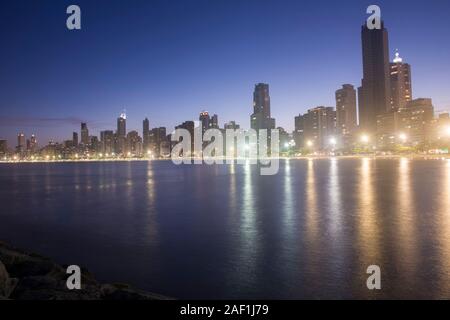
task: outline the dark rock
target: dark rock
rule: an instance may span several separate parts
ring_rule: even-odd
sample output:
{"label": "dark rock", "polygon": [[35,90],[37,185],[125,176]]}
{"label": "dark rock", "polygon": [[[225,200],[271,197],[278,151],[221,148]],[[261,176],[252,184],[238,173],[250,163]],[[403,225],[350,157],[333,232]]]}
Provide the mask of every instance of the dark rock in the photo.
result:
{"label": "dark rock", "polygon": [[26,252],[12,247],[0,241],[0,299],[33,300],[162,300],[170,299],[163,296],[134,289],[126,284],[99,284],[92,274],[88,270],[81,268],[82,274],[81,278],[82,290],[68,290],[66,282],[69,275],[66,273],[67,267],[63,267],[57,264],[45,257],[35,254]]}
{"label": "dark rock", "polygon": [[93,286],[86,286],[81,290],[68,290],[66,286],[66,282],[46,276],[37,276],[33,277],[28,277],[21,279],[16,289],[11,296],[12,299],[23,300],[96,300],[101,299],[101,294],[97,287]]}
{"label": "dark rock", "polygon": [[13,278],[10,278],[9,274],[4,265],[0,260],[0,298],[7,299],[16,287],[18,280]]}

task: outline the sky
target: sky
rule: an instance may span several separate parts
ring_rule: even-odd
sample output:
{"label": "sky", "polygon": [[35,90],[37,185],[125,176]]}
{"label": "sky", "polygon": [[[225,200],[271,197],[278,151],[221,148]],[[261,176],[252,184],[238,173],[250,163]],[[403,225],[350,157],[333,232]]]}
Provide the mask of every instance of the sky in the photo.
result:
{"label": "sky", "polygon": [[[80,122],[87,122],[91,133],[97,135],[102,130],[115,129],[117,116],[125,109],[127,114],[127,129],[142,132],[142,120],[147,116],[151,127],[167,126],[169,132],[176,125],[187,120],[197,120],[199,112],[203,110],[218,114],[220,124],[234,119],[245,128],[249,127],[254,85],[261,82],[270,84],[272,116],[276,118],[276,125],[291,131],[294,127],[294,117],[310,108],[321,105],[335,106],[334,92],[345,83],[360,86],[362,74],[362,64],[360,30],[367,17],[366,10],[370,4],[379,4],[389,35],[391,60],[397,48],[404,61],[412,65],[413,98],[432,97],[436,112],[450,110],[450,0],[343,1],[303,0],[182,0],[2,0],[0,6],[0,139],[7,139],[10,147],[15,147],[17,133],[36,134],[40,145],[44,145],[51,139],[58,141],[70,139],[72,132],[80,130]],[[71,31],[66,28],[66,8],[73,3],[79,5],[82,13],[82,30]]]}

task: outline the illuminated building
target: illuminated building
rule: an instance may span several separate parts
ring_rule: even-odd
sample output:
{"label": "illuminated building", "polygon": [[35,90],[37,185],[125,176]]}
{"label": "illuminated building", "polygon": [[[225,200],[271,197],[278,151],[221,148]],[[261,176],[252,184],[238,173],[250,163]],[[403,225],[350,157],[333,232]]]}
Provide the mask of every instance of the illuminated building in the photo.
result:
{"label": "illuminated building", "polygon": [[130,131],[127,135],[127,152],[134,156],[138,156],[142,155],[142,140],[137,131]]}
{"label": "illuminated building", "polygon": [[218,115],[216,114],[215,114],[211,117],[210,124],[210,128],[219,129],[218,119]]}
{"label": "illuminated building", "polygon": [[400,57],[398,52],[396,52],[395,57],[392,63],[390,63],[390,67],[391,105],[391,110],[396,111],[402,108],[405,108],[408,102],[411,101],[412,97],[411,72],[411,68],[409,64],[403,62],[403,59]]}
{"label": "illuminated building", "polygon": [[18,153],[24,153],[26,149],[26,139],[24,134],[23,133],[19,133],[17,137],[18,141],[18,143],[16,149]]}
{"label": "illuminated building", "polygon": [[432,104],[432,99],[428,98],[420,98],[408,102],[405,108],[399,109],[398,114],[398,130],[405,133],[409,138],[410,141],[413,145],[429,141],[432,137],[429,136],[427,128],[427,124],[434,119],[434,108]]}
{"label": "illuminated building", "polygon": [[275,129],[275,119],[271,118],[270,96],[269,93],[269,85],[267,84],[260,83],[255,86],[253,97],[253,105],[254,111],[251,117],[251,128],[256,130],[263,129]]}
{"label": "illuminated building", "polygon": [[30,140],[27,141],[27,151],[33,153],[37,151],[37,140],[35,135],[33,134],[32,133]]}
{"label": "illuminated building", "polygon": [[146,117],[143,121],[143,148],[145,151],[146,153],[149,149],[150,139],[150,132],[149,121]]}
{"label": "illuminated building", "polygon": [[377,128],[376,132],[377,146],[381,148],[388,148],[394,146],[396,142],[396,135],[399,130],[398,127],[398,119],[399,113],[395,111],[383,114],[377,116]]}
{"label": "illuminated building", "polygon": [[167,141],[166,132],[166,128],[164,127],[160,127],[158,128],[153,128],[150,133],[150,149],[153,153],[155,156],[159,157],[161,154],[161,145]]}
{"label": "illuminated building", "polygon": [[[186,121],[181,124],[175,127],[175,129],[184,129],[188,131],[190,135],[191,139],[191,154],[193,153],[194,149],[194,131],[195,125],[194,121]],[[171,142],[172,144],[172,146],[177,143],[176,140],[175,142]]]}
{"label": "illuminated building", "polygon": [[117,122],[116,138],[115,145],[115,152],[118,154],[122,154],[126,152],[126,115],[127,114],[123,113],[118,117]]}
{"label": "illuminated building", "polygon": [[110,154],[114,152],[114,132],[111,130],[100,131],[100,138],[101,148],[101,152],[105,154]]}
{"label": "illuminated building", "polygon": [[434,108],[432,104],[432,100],[428,98],[420,98],[408,102],[405,107],[392,112],[377,116],[377,145],[381,148],[404,142],[401,137],[403,134],[408,140],[408,144],[413,145],[429,142],[434,139],[435,133],[430,129],[437,127],[434,120]]}
{"label": "illuminated building", "polygon": [[78,134],[77,132],[73,132],[72,138],[73,144],[74,147],[78,147]]}
{"label": "illuminated building", "polygon": [[305,119],[307,116],[300,115],[296,117],[295,118],[295,129],[293,134],[294,142],[295,140],[296,149],[300,149],[304,147],[305,145],[304,135]]}
{"label": "illuminated building", "polygon": [[202,134],[203,134],[209,129],[211,124],[210,122],[211,120],[208,112],[207,111],[203,111],[200,113],[199,120],[200,121],[202,128]]}
{"label": "illuminated building", "polygon": [[271,139],[271,134],[270,130],[275,128],[275,119],[271,117],[271,110],[269,90],[269,84],[260,83],[255,86],[253,97],[253,113],[251,116],[251,128],[257,131],[261,129],[267,129],[267,142],[268,146],[267,147],[270,153]]}
{"label": "illuminated building", "polygon": [[7,140],[0,140],[0,155],[6,155],[8,153]]}
{"label": "illuminated building", "polygon": [[304,126],[303,137],[305,141],[311,141],[319,150],[325,149],[329,146],[329,142],[330,138],[334,137],[336,133],[336,112],[333,107],[328,107],[321,106],[308,110],[307,114],[303,115]]}
{"label": "illuminated building", "polygon": [[89,131],[86,123],[81,123],[81,143],[84,145],[88,145],[89,143]]}
{"label": "illuminated building", "polygon": [[348,84],[344,84],[341,89],[337,90],[335,94],[336,104],[336,134],[342,137],[346,137],[353,133],[357,126],[356,94],[356,91],[352,85]]}
{"label": "illuminated building", "polygon": [[89,143],[89,131],[86,123],[81,123],[81,133],[80,131],[81,139],[81,144],[86,145],[90,144]]}

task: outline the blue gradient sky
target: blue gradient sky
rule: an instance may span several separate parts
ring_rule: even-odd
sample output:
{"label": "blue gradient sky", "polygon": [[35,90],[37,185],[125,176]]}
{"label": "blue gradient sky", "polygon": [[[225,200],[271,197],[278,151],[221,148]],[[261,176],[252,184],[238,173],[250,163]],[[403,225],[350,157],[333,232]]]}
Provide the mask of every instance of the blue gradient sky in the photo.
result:
{"label": "blue gradient sky", "polygon": [[[41,146],[52,138],[58,141],[70,138],[72,131],[79,131],[79,121],[87,121],[92,134],[104,129],[114,129],[117,116],[125,107],[128,115],[128,130],[135,129],[141,132],[143,118],[148,116],[151,126],[166,126],[169,130],[182,121],[196,118],[202,109],[218,114],[221,127],[224,121],[235,120],[245,127],[249,127],[249,116],[252,110],[252,93],[255,82],[270,83],[272,113],[278,125],[292,131],[295,116],[316,105],[335,106],[334,93],[344,82],[359,86],[362,73],[360,27],[367,17],[365,10],[369,4],[379,4],[382,9],[382,15],[389,32],[391,57],[397,47],[404,60],[412,65],[413,97],[432,97],[437,111],[450,109],[450,4],[449,0],[419,1],[368,1],[198,0],[175,1],[171,0],[80,0],[76,1],[28,0],[3,0],[0,5],[0,138],[8,138],[11,147],[16,145],[16,132],[37,133]],[[80,5],[82,12],[82,31],[70,31],[65,28],[66,7],[74,3]]]}

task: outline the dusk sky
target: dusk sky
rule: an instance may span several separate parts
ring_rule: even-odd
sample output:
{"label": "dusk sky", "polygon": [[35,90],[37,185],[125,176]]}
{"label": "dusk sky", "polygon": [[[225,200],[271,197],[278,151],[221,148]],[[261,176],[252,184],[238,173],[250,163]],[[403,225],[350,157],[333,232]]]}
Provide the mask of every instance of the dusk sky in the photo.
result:
{"label": "dusk sky", "polygon": [[[294,117],[310,108],[321,105],[335,106],[334,92],[344,83],[360,86],[362,74],[362,64],[360,30],[367,17],[366,8],[371,4],[378,4],[389,33],[391,60],[396,48],[412,68],[413,97],[432,97],[436,112],[450,110],[450,2],[446,0],[349,1],[217,0],[130,0],[80,0],[76,1],[38,0],[2,0],[0,7],[0,139],[8,139],[10,148],[15,146],[17,132],[23,132],[28,136],[35,133],[41,146],[51,139],[60,141],[71,138],[72,131],[80,131],[80,121],[86,121],[92,134],[98,134],[102,130],[116,128],[116,118],[125,108],[128,116],[127,130],[137,129],[142,135],[142,120],[148,116],[151,127],[167,126],[169,132],[176,125],[187,120],[198,120],[198,113],[203,110],[218,114],[221,128],[224,122],[235,120],[244,128],[249,127],[254,85],[261,81],[270,85],[272,115],[278,125],[290,131],[294,129]],[[82,31],[69,31],[66,27],[66,7],[77,3],[82,9]]]}

